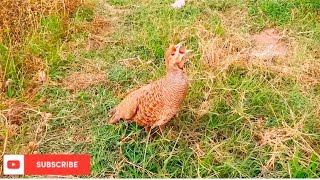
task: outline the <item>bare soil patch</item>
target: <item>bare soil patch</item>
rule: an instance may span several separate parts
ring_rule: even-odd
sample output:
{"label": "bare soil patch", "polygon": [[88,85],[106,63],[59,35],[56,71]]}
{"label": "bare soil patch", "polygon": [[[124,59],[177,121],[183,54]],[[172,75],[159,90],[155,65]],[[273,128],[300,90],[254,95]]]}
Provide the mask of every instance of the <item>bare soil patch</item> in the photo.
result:
{"label": "bare soil patch", "polygon": [[288,50],[287,45],[280,39],[282,38],[280,35],[277,31],[278,30],[271,28],[273,29],[267,29],[259,33],[252,36],[255,45],[253,49],[251,49],[250,54],[251,57],[261,59],[269,59],[278,58],[284,58],[287,56]]}

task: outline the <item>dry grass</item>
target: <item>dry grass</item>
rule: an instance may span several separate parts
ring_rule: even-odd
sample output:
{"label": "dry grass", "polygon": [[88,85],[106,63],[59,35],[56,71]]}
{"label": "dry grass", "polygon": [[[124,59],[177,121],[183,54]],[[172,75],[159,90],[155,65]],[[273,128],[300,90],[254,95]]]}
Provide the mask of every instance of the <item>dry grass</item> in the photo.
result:
{"label": "dry grass", "polygon": [[[1,147],[0,154],[1,155],[0,162],[2,164],[2,157],[5,153],[7,149],[7,147],[13,142],[11,142],[14,137],[20,133],[20,126],[23,122],[24,116],[27,111],[24,109],[28,106],[26,104],[22,103],[17,100],[13,99],[4,99],[1,95],[0,97],[1,102],[0,105],[0,143],[1,141],[0,146]],[[0,170],[2,170],[2,166],[1,166]]]}
{"label": "dry grass", "polygon": [[105,17],[101,16],[96,16],[90,24],[89,26],[90,28],[90,33],[94,34],[95,35],[107,36],[108,33],[110,33],[112,26],[110,22],[105,19]]}
{"label": "dry grass", "polygon": [[[102,69],[106,65],[100,60],[95,60],[80,58],[81,62],[79,61],[80,53],[98,49],[105,44],[105,38],[111,31],[111,23],[104,18],[106,17],[100,14],[94,17],[91,21],[81,20],[77,22],[73,19],[76,11],[80,8],[87,9],[95,9],[95,4],[90,1],[74,0],[53,0],[47,1],[37,0],[35,1],[27,1],[7,2],[1,5],[5,10],[1,11],[0,22],[6,22],[8,21],[16,23],[0,23],[2,29],[7,29],[7,33],[1,35],[0,43],[4,43],[8,48],[10,52],[7,58],[15,61],[18,53],[22,58],[21,65],[19,70],[23,73],[23,79],[28,81],[21,94],[21,98],[11,98],[7,97],[8,88],[12,80],[8,79],[5,65],[1,64],[0,69],[1,90],[0,115],[1,124],[0,139],[4,141],[0,142],[1,153],[16,151],[26,154],[33,153],[39,153],[39,146],[47,136],[47,131],[50,120],[55,119],[51,114],[40,110],[40,105],[47,101],[46,96],[39,99],[35,98],[39,91],[44,86],[55,86],[60,83],[52,81],[49,76],[50,64],[44,55],[34,55],[30,50],[26,42],[31,37],[35,39],[40,38],[46,33],[50,34],[52,32],[39,31],[41,19],[48,16],[56,16],[62,24],[62,37],[67,39],[59,39],[59,44],[53,44],[61,49],[59,55],[62,60],[66,60],[71,55],[76,55],[76,62],[69,65],[71,69],[66,78],[61,81],[60,85],[71,91],[84,90],[94,85],[107,83],[105,73]],[[67,35],[77,35],[84,32],[88,33],[88,39],[78,41],[74,41]],[[87,142],[90,137],[77,134],[71,138],[75,141],[83,143]],[[61,129],[61,133],[73,131],[79,131],[78,127],[67,127],[67,129]],[[11,20],[10,16],[5,14],[13,7],[16,14]],[[12,140],[18,139],[23,142],[17,143]],[[79,18],[87,18],[85,13]],[[82,111],[84,117],[86,110]],[[10,37],[10,41],[5,41]],[[102,42],[96,42],[102,39]]]}
{"label": "dry grass", "polygon": [[6,38],[10,38],[10,42],[11,42],[13,46],[17,46],[19,47],[26,36],[35,29],[37,29],[39,25],[41,16],[52,14],[57,14],[64,18],[68,18],[76,9],[78,7],[83,4],[83,0],[62,0],[64,1],[56,0],[50,0],[46,1],[42,0],[37,0],[33,1],[29,0],[17,0],[13,1],[9,0],[4,0],[1,2],[0,15],[0,39],[1,41]]}
{"label": "dry grass", "polygon": [[[29,41],[37,39],[41,39],[46,35],[51,33],[42,27],[41,22],[43,18],[51,16],[57,17],[62,26],[62,37],[67,37],[69,33],[77,33],[75,31],[78,27],[72,22],[72,17],[77,10],[81,7],[92,8],[93,4],[89,1],[83,0],[50,0],[46,1],[42,0],[2,0],[0,3],[0,46],[5,48],[8,51],[0,52],[0,124],[1,127],[0,136],[1,141],[0,146],[1,147],[0,154],[13,150],[25,153],[37,153],[38,144],[46,137],[46,132],[48,121],[51,117],[50,113],[41,112],[39,108],[44,99],[43,98],[35,100],[34,98],[43,85],[50,83],[48,73],[50,67],[47,59],[46,54],[36,55],[30,47]],[[16,87],[18,82],[23,84],[20,89],[12,89],[11,84],[15,83],[13,87]],[[55,44],[47,44],[48,46],[52,45],[62,49],[62,42]],[[10,95],[10,91],[22,91],[19,95]],[[102,21],[97,27],[103,31],[104,26]],[[21,144],[15,142],[14,139],[22,139]],[[29,118],[38,120],[31,123]],[[65,39],[61,39],[57,42],[63,41]],[[97,78],[95,73],[93,78]],[[12,70],[16,72],[12,74]]]}
{"label": "dry grass", "polygon": [[87,28],[88,26],[89,32],[91,34],[89,34],[85,49],[88,50],[97,50],[103,48],[106,43],[105,37],[112,31],[112,26],[110,22],[106,20],[103,16],[96,16],[93,20],[92,22],[88,23]]}
{"label": "dry grass", "polygon": [[[10,78],[14,80],[16,83],[23,80],[24,86],[30,86],[31,88],[35,86],[34,80],[38,80],[39,75],[39,71],[47,72],[50,64],[48,57],[46,57],[42,54],[35,53],[33,48],[30,48],[30,43],[40,46],[37,41],[42,38],[50,39],[51,38],[47,35],[53,32],[44,32],[41,22],[44,18],[51,16],[57,17],[62,27],[61,31],[63,37],[65,37],[70,33],[75,33],[71,31],[75,26],[70,21],[71,17],[79,7],[84,6],[92,7],[89,1],[79,0],[48,0],[50,1],[38,0],[33,1],[29,0],[21,0],[13,1],[3,0],[0,5],[0,44],[8,50],[0,55],[4,58],[0,61],[1,67],[0,75],[2,84]],[[19,88],[14,89],[17,91],[21,91],[21,84]],[[53,42],[46,42],[48,47]],[[45,51],[50,51],[53,49],[47,50]],[[39,47],[40,49],[44,47]]]}
{"label": "dry grass", "polygon": [[[241,23],[235,23],[240,22],[239,17],[243,18],[242,16],[238,16],[238,18],[231,15],[231,18],[229,17],[223,20],[224,26],[228,28],[223,36],[218,36],[208,30],[203,26],[199,25],[197,29],[200,41],[199,46],[200,46],[203,63],[211,69],[216,69],[220,72],[225,72],[230,68],[228,67],[237,66],[251,70],[255,68],[265,71],[269,71],[283,76],[292,77],[298,80],[303,86],[314,86],[319,84],[320,74],[319,62],[316,61],[317,52],[309,52],[314,54],[313,60],[307,59],[302,62],[296,62],[294,58],[299,53],[292,47],[297,43],[293,37],[291,37],[289,32],[280,32],[276,29],[267,29],[257,34],[251,34],[241,33],[240,27]],[[238,10],[237,12],[241,14],[246,14]],[[226,18],[222,14],[221,18]]]}
{"label": "dry grass", "polygon": [[100,84],[104,84],[106,81],[104,73],[99,72],[89,73],[77,72],[73,72],[64,82],[64,83],[67,89],[74,90],[83,90],[94,85]]}
{"label": "dry grass", "polygon": [[12,124],[21,125],[23,120],[24,115],[26,112],[25,108],[30,107],[25,103],[19,101],[15,99],[6,99],[4,102],[3,100],[1,104],[2,113],[7,119],[9,124]]}
{"label": "dry grass", "polygon": [[105,73],[102,69],[107,65],[102,61],[100,60],[95,60],[85,59],[83,58],[71,65],[71,69],[69,75],[63,80],[62,85],[66,88],[73,91],[82,90],[84,90],[92,86],[100,84],[105,85],[106,85],[107,81]]}
{"label": "dry grass", "polygon": [[[282,124],[282,126],[275,128],[266,128],[263,126],[265,123],[265,118],[258,118],[254,125],[256,127],[254,137],[260,147],[267,146],[273,149],[268,153],[270,158],[262,167],[261,176],[263,177],[272,171],[274,171],[275,165],[275,161],[283,160],[279,162],[285,162],[291,160],[294,156],[296,149],[298,149],[303,152],[305,157],[309,157],[313,154],[320,158],[319,152],[320,153],[319,149],[317,147],[313,147],[312,144],[315,144],[308,138],[314,134],[307,134],[302,132],[304,124],[305,124],[304,119],[300,120],[294,127],[291,127],[285,123]],[[311,160],[307,159],[301,159],[301,163],[309,164]],[[288,145],[292,142],[298,145],[292,148]]]}
{"label": "dry grass", "polygon": [[[221,73],[222,75],[228,72],[229,68],[236,67],[244,68],[250,71],[257,69],[260,71],[276,73],[280,77],[289,77],[298,81],[302,87],[305,86],[309,88],[314,87],[320,82],[320,66],[316,59],[312,60],[308,59],[303,62],[296,62],[294,58],[296,52],[292,46],[296,43],[294,38],[289,36],[286,32],[279,32],[275,29],[267,29],[257,34],[242,34],[240,30],[233,26],[229,32],[228,28],[224,36],[218,36],[208,32],[205,28],[200,26],[198,29],[198,36],[200,40],[200,45],[203,63],[207,67],[206,69]],[[255,137],[260,147],[266,146],[272,148],[271,152],[268,151],[269,159],[261,168],[261,177],[267,177],[270,173],[275,171],[275,162],[286,162],[292,159],[297,149],[299,149],[304,153],[304,157],[310,157],[312,153],[320,157],[320,152],[318,148],[310,138],[311,134],[306,134],[302,132],[305,123],[303,118],[293,128],[284,123],[282,126],[275,128],[264,128],[265,120],[261,117],[254,125],[255,129],[254,131]],[[199,117],[209,112],[210,102],[205,100],[196,111]],[[310,163],[310,159],[301,159],[301,163],[305,165]],[[226,20],[225,22],[228,26],[233,25],[238,26],[238,24]],[[295,148],[288,145],[292,142],[299,145]]]}

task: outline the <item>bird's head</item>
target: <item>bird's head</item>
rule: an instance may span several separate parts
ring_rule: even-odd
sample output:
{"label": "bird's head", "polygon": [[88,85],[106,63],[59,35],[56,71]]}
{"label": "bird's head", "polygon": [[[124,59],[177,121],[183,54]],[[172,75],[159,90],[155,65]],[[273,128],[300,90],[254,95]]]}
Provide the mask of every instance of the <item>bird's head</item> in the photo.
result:
{"label": "bird's head", "polygon": [[183,43],[181,42],[176,45],[170,45],[170,47],[166,50],[165,57],[166,68],[167,72],[177,70],[183,70],[184,64],[186,60],[187,56],[191,51],[192,50],[186,50],[182,48]]}

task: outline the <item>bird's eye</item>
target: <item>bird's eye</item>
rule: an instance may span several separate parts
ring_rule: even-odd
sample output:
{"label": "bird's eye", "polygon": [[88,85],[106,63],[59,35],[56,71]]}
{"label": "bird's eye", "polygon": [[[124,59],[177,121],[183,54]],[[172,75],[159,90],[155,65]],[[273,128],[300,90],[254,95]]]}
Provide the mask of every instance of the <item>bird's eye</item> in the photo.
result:
{"label": "bird's eye", "polygon": [[171,53],[171,56],[174,56],[175,54],[176,53]]}

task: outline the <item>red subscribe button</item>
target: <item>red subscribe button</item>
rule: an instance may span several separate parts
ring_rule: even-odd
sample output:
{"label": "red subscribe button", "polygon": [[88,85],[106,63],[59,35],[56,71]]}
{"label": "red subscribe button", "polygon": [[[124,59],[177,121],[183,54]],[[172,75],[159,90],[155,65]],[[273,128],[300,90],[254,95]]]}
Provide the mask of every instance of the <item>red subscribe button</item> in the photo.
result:
{"label": "red subscribe button", "polygon": [[25,155],[25,172],[24,170],[25,175],[89,175],[90,173],[90,155],[86,154],[88,155]]}
{"label": "red subscribe button", "polygon": [[61,155],[56,154],[52,155],[4,155],[3,162],[4,171],[2,172],[6,175],[90,175],[90,155],[87,154],[83,155],[66,155],[68,154]]}

